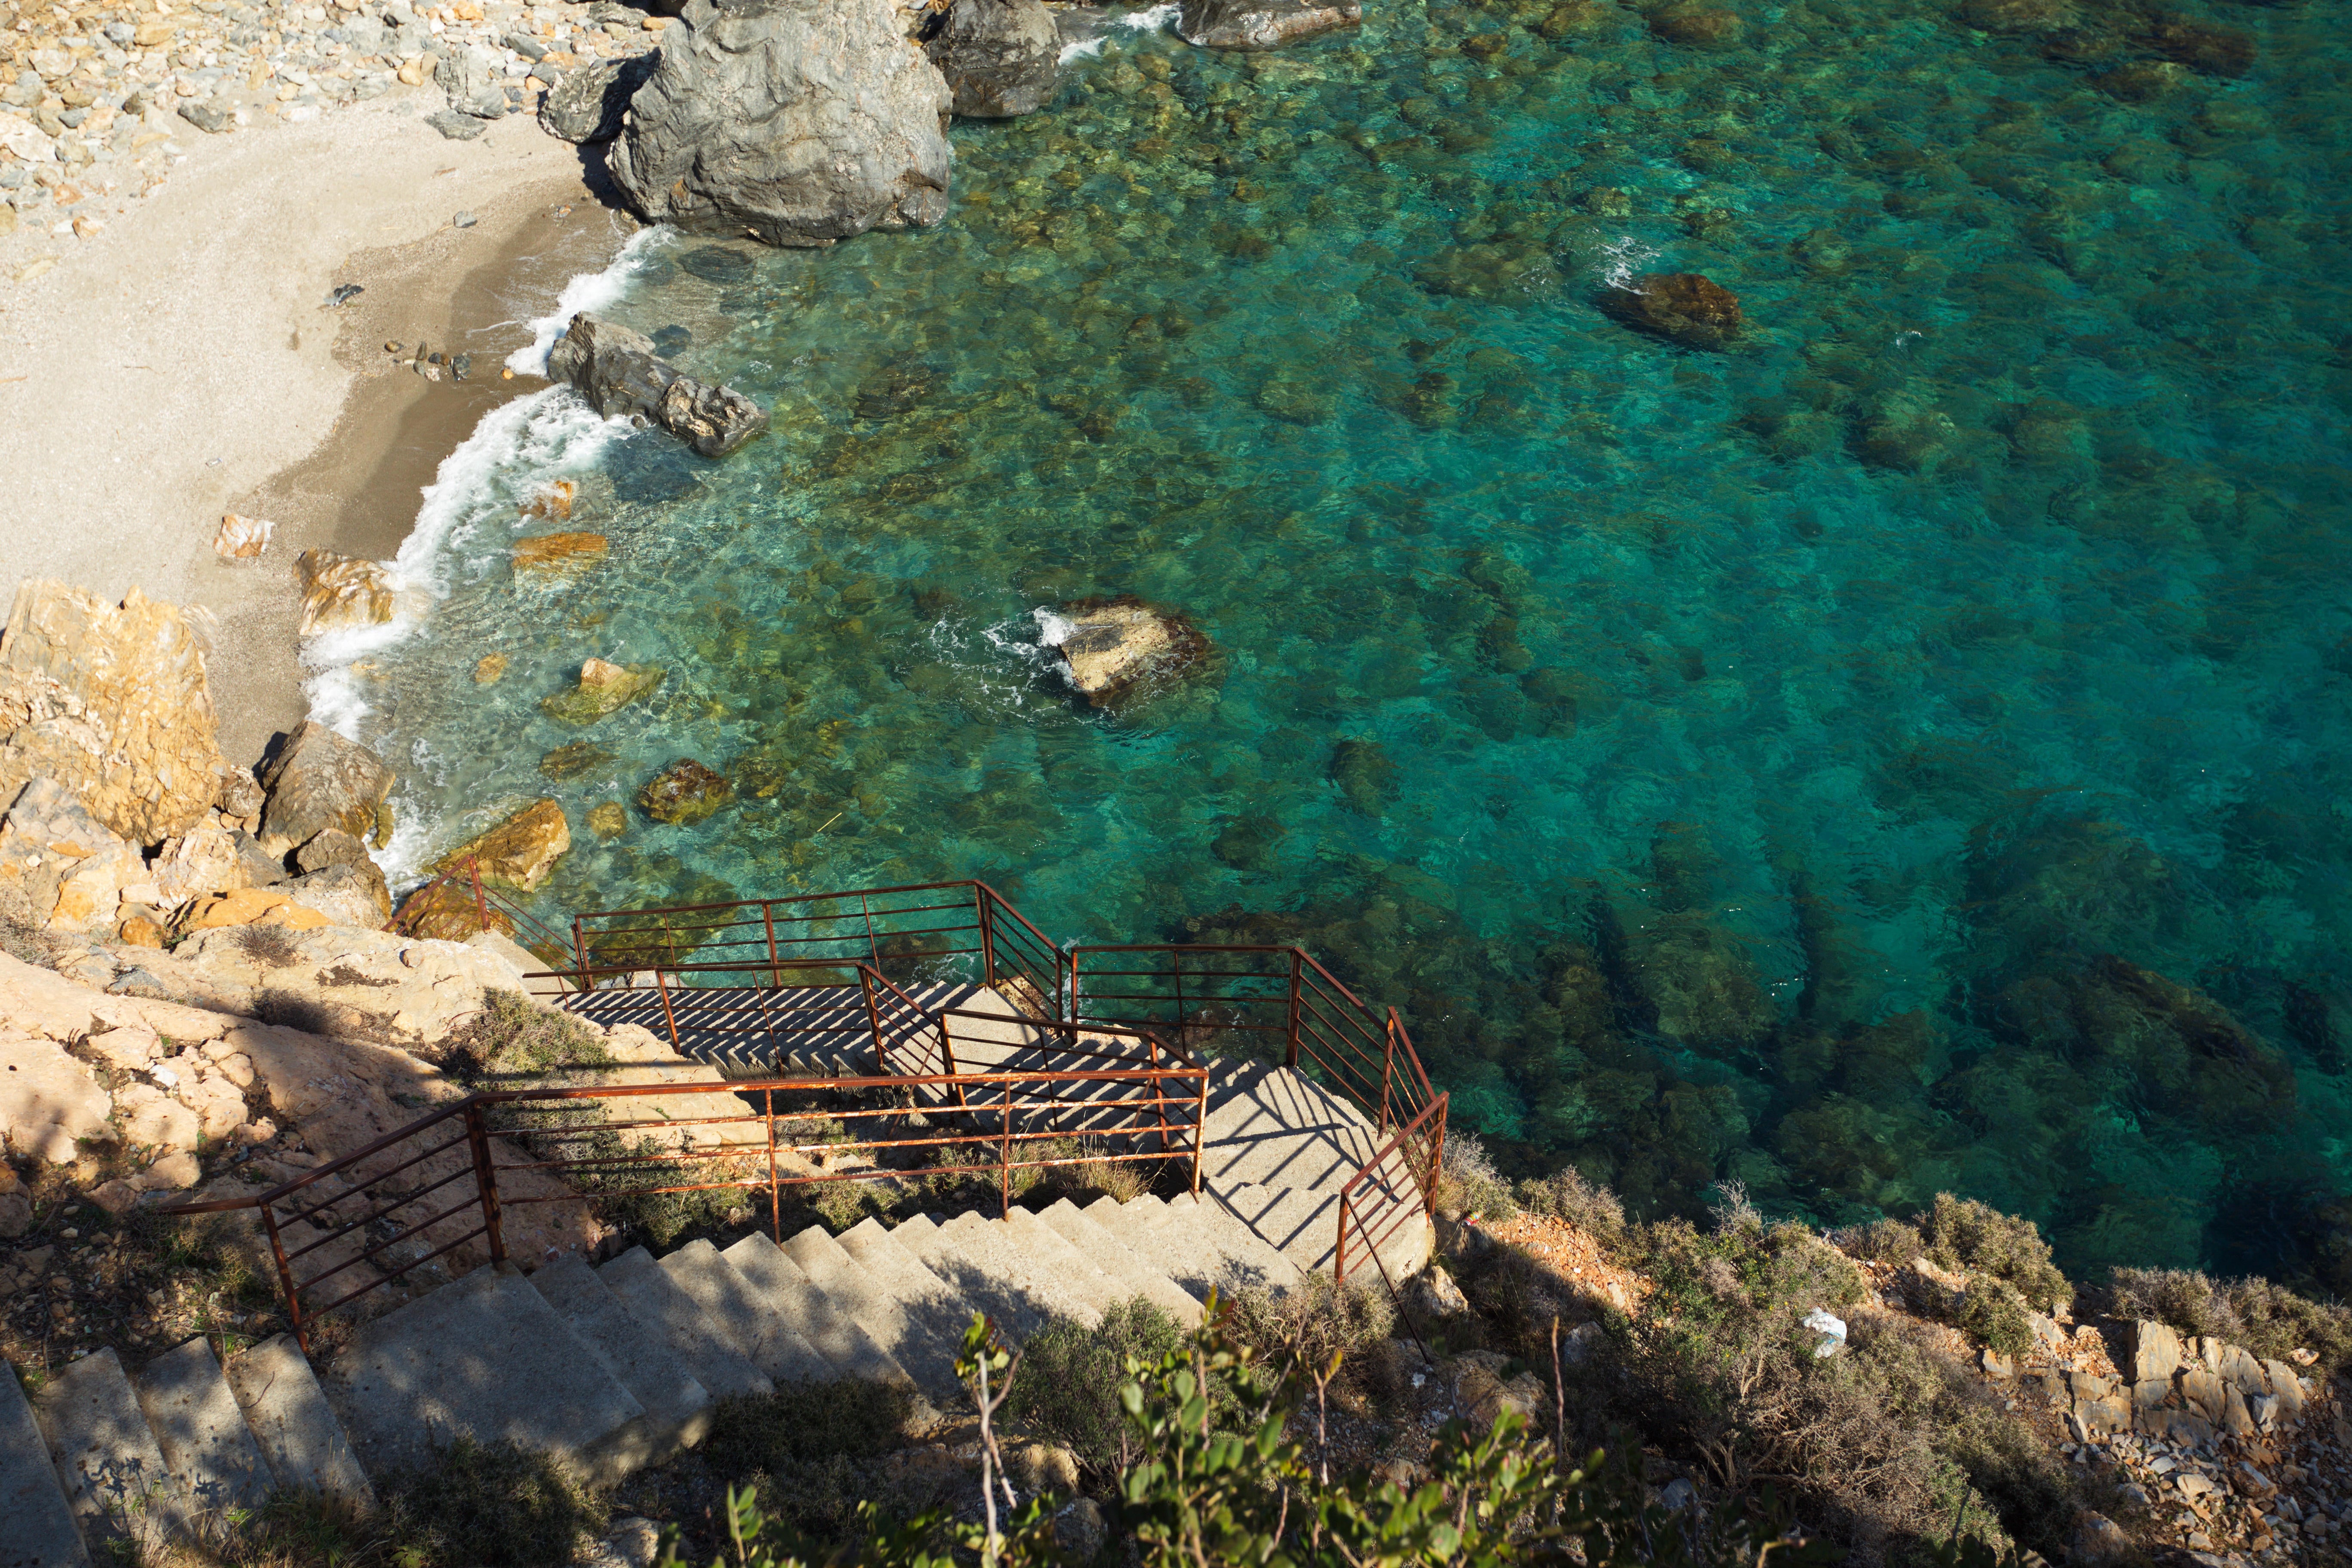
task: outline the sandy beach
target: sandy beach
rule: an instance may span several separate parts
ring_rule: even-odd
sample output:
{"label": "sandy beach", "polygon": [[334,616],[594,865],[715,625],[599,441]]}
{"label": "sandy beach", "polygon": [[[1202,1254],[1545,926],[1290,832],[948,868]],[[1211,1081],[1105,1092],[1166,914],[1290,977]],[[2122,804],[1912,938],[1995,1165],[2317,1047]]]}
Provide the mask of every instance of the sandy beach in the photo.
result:
{"label": "sandy beach", "polygon": [[[446,141],[418,117],[438,104],[430,87],[291,124],[218,139],[186,132],[170,181],[144,198],[110,198],[106,228],[86,242],[27,228],[0,242],[0,463],[10,510],[0,533],[0,583],[51,575],[112,597],[131,590],[209,610],[218,622],[211,669],[226,752],[246,762],[303,714],[292,572],[295,556],[313,544],[370,557],[389,555],[406,533],[437,465],[496,405],[544,384],[499,372],[572,276],[604,267],[635,225],[603,197],[597,154],[547,136],[528,115],[504,119],[473,142]],[[226,564],[211,549],[223,513],[268,518],[277,535],[258,563]],[[468,382],[430,381],[395,363],[384,343],[419,342],[474,355]],[[353,282],[364,290],[340,310],[325,307],[331,289]]]}

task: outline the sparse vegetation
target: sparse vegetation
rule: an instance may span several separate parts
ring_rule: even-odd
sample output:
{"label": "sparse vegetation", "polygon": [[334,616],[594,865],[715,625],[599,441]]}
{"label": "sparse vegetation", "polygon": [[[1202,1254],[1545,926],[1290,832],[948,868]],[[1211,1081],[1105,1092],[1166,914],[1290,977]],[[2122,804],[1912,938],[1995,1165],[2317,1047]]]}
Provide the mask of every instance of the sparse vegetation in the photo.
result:
{"label": "sparse vegetation", "polygon": [[1908,1265],[1924,1253],[1925,1244],[1918,1230],[1898,1220],[1884,1218],[1840,1232],[1833,1237],[1837,1245],[1851,1257],[1862,1260],[1898,1266]]}
{"label": "sparse vegetation", "polygon": [[484,1446],[461,1438],[432,1468],[384,1479],[384,1533],[397,1545],[392,1555],[401,1568],[464,1568],[487,1563],[510,1568],[566,1568],[581,1542],[603,1532],[607,1523],[606,1503],[550,1458],[505,1443]]}
{"label": "sparse vegetation", "polygon": [[2352,1310],[2341,1304],[2317,1302],[2261,1278],[2218,1282],[2194,1270],[2116,1268],[2111,1276],[2109,1310],[2115,1316],[2161,1321],[2184,1334],[2210,1336],[2239,1343],[2261,1358],[2283,1359],[2297,1349],[2308,1349],[2319,1358],[2318,1365],[2331,1372],[2352,1366]]}
{"label": "sparse vegetation", "polygon": [[1116,1473],[1126,1455],[1126,1419],[1118,1403],[1118,1389],[1129,1381],[1128,1361],[1156,1362],[1188,1338],[1182,1326],[1143,1297],[1113,1307],[1095,1329],[1061,1321],[1033,1337],[1025,1348],[1024,1365],[1007,1405],[1007,1415],[1035,1436],[1068,1447],[1089,1470],[1106,1476]]}
{"label": "sparse vegetation", "polygon": [[509,990],[487,989],[481,1008],[447,1037],[438,1059],[446,1071],[470,1088],[518,1087],[518,1081],[608,1067],[614,1059],[593,1030],[575,1017]]}
{"label": "sparse vegetation", "polygon": [[1521,1209],[1572,1224],[1604,1242],[1614,1242],[1625,1236],[1626,1223],[1622,1203],[1606,1187],[1593,1184],[1575,1166],[1567,1166],[1548,1177],[1522,1181],[1514,1191],[1517,1203]]}
{"label": "sparse vegetation", "polygon": [[1922,1216],[1918,1226],[1927,1257],[1942,1267],[1993,1276],[2012,1285],[2025,1304],[2044,1314],[2073,1297],[2073,1288],[2051,1261],[2051,1249],[2031,1220],[2001,1214],[1984,1204],[1939,1193],[1928,1213]]}
{"label": "sparse vegetation", "polygon": [[810,1540],[831,1544],[848,1537],[861,1500],[888,1500],[894,1517],[908,1516],[938,1501],[927,1489],[887,1486],[874,1461],[905,1446],[913,1404],[910,1394],[887,1385],[855,1379],[785,1384],[770,1394],[729,1398],[717,1405],[702,1459],[719,1476],[755,1485],[761,1507]]}
{"label": "sparse vegetation", "polygon": [[1450,1132],[1444,1145],[1435,1205],[1441,1214],[1493,1219],[1509,1216],[1516,1209],[1510,1187],[1501,1176],[1480,1141],[1465,1129]]}

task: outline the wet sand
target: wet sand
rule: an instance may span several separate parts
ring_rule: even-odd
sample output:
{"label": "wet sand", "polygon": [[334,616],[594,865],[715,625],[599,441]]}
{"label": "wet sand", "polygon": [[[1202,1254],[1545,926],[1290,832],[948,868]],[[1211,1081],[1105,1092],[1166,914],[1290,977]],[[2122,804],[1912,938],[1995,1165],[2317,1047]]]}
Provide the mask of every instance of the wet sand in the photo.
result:
{"label": "wet sand", "polygon": [[[192,142],[171,182],[40,278],[20,285],[0,253],[0,465],[11,513],[0,529],[0,595],[26,576],[53,576],[113,598],[131,589],[209,612],[215,647],[209,667],[226,752],[248,763],[304,712],[292,563],[306,547],[385,557],[397,548],[439,463],[492,407],[544,384],[499,373],[572,276],[603,268],[634,226],[607,202],[598,161],[513,116],[474,142],[446,142],[417,119],[422,94],[288,126]],[[260,563],[227,564],[210,547],[226,511],[269,518],[278,532]],[[468,382],[430,381],[395,363],[383,343],[420,340],[474,357]],[[322,309],[329,289],[349,282],[364,291],[340,310]]]}

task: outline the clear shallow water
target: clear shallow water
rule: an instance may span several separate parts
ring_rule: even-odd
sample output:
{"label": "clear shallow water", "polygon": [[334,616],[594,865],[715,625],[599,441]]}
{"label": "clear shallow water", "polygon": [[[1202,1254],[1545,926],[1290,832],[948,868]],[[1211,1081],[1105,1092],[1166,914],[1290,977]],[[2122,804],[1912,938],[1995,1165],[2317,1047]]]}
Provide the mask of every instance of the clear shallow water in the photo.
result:
{"label": "clear shallow water", "polygon": [[[1974,20],[1903,4],[1745,6],[1728,47],[1670,44],[1631,8],[1374,4],[1362,32],[1269,57],[1215,56],[1133,33],[1076,62],[1055,111],[1003,126],[959,125],[955,214],[944,228],[793,255],[663,238],[632,251],[614,315],[692,334],[675,358],[773,405],[775,432],[723,465],[596,423],[551,393],[454,465],[403,565],[445,595],[425,624],[324,689],[362,733],[402,761],[409,861],[540,794],[565,803],[578,844],[543,896],[551,909],[982,876],[1064,940],[1297,939],[1408,1020],[1457,1118],[1524,1170],[1574,1160],[1654,1213],[1736,1176],[1768,1207],[1843,1224],[1958,1190],[2041,1220],[2074,1269],[2122,1261],[2301,1270],[2352,1290],[2347,1081],[2352,558],[2345,487],[2347,79],[2340,5],[2133,13],[1980,0]],[[1076,710],[1038,647],[1037,609],[1118,591],[1184,609],[1221,650],[1216,678],[1116,720]],[[1690,353],[1632,332],[1595,307],[1612,279],[1698,270],[1739,294],[1748,328],[1727,353]],[[551,783],[539,758],[583,736],[538,711],[589,655],[667,668],[658,696],[588,731],[612,760]],[[514,577],[519,503],[557,470],[583,482],[575,525],[612,537],[605,561],[563,582]],[[740,803],[694,830],[646,821],[600,843],[585,818],[683,755],[727,771]]]}

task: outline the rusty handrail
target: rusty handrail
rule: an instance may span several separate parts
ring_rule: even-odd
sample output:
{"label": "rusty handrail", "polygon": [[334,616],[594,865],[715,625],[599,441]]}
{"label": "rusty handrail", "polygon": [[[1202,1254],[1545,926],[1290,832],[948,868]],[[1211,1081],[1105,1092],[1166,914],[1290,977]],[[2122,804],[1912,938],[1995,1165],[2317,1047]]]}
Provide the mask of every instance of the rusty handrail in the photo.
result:
{"label": "rusty handrail", "polygon": [[[1423,1207],[1426,1209],[1435,1190],[1437,1163],[1442,1160],[1444,1128],[1448,1097],[1442,1093],[1360,1167],[1341,1188],[1338,1208],[1339,1229],[1334,1259],[1334,1277],[1343,1283],[1347,1277],[1348,1232],[1355,1189],[1364,1183],[1428,1121],[1434,1118],[1436,1142],[1430,1162],[1430,1174],[1425,1182],[1408,1162],[1407,1173],[1423,1191]],[[1377,1247],[1395,1232],[1391,1225],[1365,1244],[1377,1254]],[[1368,1231],[1362,1217],[1358,1216],[1359,1232]]]}
{"label": "rusty handrail", "polygon": [[[478,858],[464,855],[445,864],[439,871],[405,895],[381,930],[404,936],[420,936],[415,926],[436,908],[434,895],[443,888],[459,887],[471,895],[477,931],[515,935],[521,946],[544,958],[542,948],[561,952],[570,946],[562,935],[484,879]],[[501,931],[493,912],[507,924]]]}

